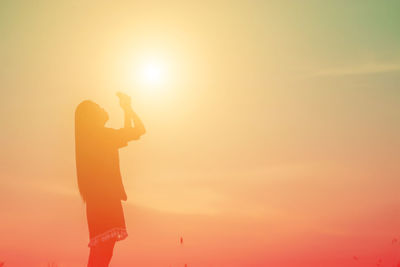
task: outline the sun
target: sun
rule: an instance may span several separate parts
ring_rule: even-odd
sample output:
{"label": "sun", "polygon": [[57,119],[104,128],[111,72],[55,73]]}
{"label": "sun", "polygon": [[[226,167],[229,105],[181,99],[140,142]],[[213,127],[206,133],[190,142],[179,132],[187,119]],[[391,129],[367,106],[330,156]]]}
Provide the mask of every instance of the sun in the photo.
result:
{"label": "sun", "polygon": [[154,52],[140,52],[130,57],[125,57],[124,61],[125,66],[124,82],[124,86],[128,87],[127,91],[130,91],[134,94],[139,94],[143,96],[158,96],[163,97],[167,94],[172,93],[176,86],[175,74],[177,73],[176,66],[176,60],[174,60],[166,53],[159,53],[152,51]]}
{"label": "sun", "polygon": [[140,69],[141,69],[140,78],[142,84],[146,86],[153,86],[151,87],[165,85],[166,81],[166,74],[167,70],[165,64],[165,63],[153,59],[143,63],[143,64]]}
{"label": "sun", "polygon": [[171,78],[171,67],[167,60],[162,57],[151,56],[149,57],[143,57],[135,62],[135,66],[132,70],[132,77],[135,82],[136,86],[140,87],[140,91],[153,94],[156,93],[160,93],[165,90],[168,86],[170,82]]}

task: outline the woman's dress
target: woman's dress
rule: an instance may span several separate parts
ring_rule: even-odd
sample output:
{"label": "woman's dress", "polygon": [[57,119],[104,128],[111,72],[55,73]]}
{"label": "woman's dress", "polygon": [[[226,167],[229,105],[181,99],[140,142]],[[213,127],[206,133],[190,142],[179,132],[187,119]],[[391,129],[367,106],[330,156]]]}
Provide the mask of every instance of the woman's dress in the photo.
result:
{"label": "woman's dress", "polygon": [[121,200],[126,200],[127,198],[123,185],[119,165],[119,156],[118,149],[127,145],[127,141],[128,133],[126,129],[114,129],[102,127],[95,132],[80,144],[79,154],[77,152],[77,171],[79,186],[83,198],[86,203],[86,211],[90,238],[89,247],[95,246],[101,242],[112,240],[118,241],[124,239],[128,236],[126,228],[123,210]]}

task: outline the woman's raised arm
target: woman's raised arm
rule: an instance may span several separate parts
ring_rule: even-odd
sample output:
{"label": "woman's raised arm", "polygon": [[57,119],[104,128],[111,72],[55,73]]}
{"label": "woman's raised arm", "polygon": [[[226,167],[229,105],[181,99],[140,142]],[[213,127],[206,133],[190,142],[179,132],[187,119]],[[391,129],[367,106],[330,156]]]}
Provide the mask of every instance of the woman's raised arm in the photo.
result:
{"label": "woman's raised arm", "polygon": [[[129,96],[125,94],[121,93],[117,93],[118,98],[119,97],[120,101],[120,105],[124,112],[124,127],[125,129],[129,129],[130,135],[132,135],[132,139],[130,140],[137,139],[142,135],[145,134],[146,131],[143,123],[136,113],[133,110],[131,106],[131,100]],[[132,121],[134,125],[134,127],[132,127],[132,126]]]}

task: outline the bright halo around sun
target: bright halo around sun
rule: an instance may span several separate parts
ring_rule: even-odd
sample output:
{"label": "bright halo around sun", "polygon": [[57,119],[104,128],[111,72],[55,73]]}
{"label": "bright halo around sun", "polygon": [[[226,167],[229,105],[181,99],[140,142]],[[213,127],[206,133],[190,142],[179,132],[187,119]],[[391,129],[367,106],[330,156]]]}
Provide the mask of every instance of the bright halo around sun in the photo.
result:
{"label": "bright halo around sun", "polygon": [[143,51],[137,49],[136,53],[130,56],[121,57],[122,64],[124,71],[121,77],[121,86],[128,92],[134,96],[143,97],[150,97],[153,99],[166,99],[166,97],[174,97],[181,81],[181,79],[177,79],[177,73],[181,73],[180,62],[175,56],[175,54],[169,51]]}
{"label": "bright halo around sun", "polygon": [[134,65],[131,69],[130,78],[133,82],[131,85],[135,87],[141,94],[160,95],[168,88],[171,86],[172,65],[163,57],[159,56],[152,55],[154,56],[142,56],[134,60]]}
{"label": "bright halo around sun", "polygon": [[143,85],[151,87],[156,87],[164,85],[165,87],[166,83],[167,69],[164,62],[158,61],[153,59],[146,62],[143,62],[140,72],[140,80]]}

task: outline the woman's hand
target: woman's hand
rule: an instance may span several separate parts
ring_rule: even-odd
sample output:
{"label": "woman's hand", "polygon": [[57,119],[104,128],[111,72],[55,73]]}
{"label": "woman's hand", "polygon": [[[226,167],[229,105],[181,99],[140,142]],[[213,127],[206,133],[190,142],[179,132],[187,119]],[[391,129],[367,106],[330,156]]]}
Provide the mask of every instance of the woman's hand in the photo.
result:
{"label": "woman's hand", "polygon": [[124,111],[124,128],[132,128],[132,121],[134,124],[134,129],[133,134],[134,132],[134,138],[131,140],[137,139],[146,132],[145,128],[142,122],[135,112],[133,110],[131,107],[131,98],[127,95],[121,92],[117,92],[117,96],[118,96],[120,101],[120,105]]}
{"label": "woman's hand", "polygon": [[117,92],[116,94],[119,98],[121,108],[125,111],[130,111],[132,110],[131,105],[131,99],[128,95],[121,92]]}

